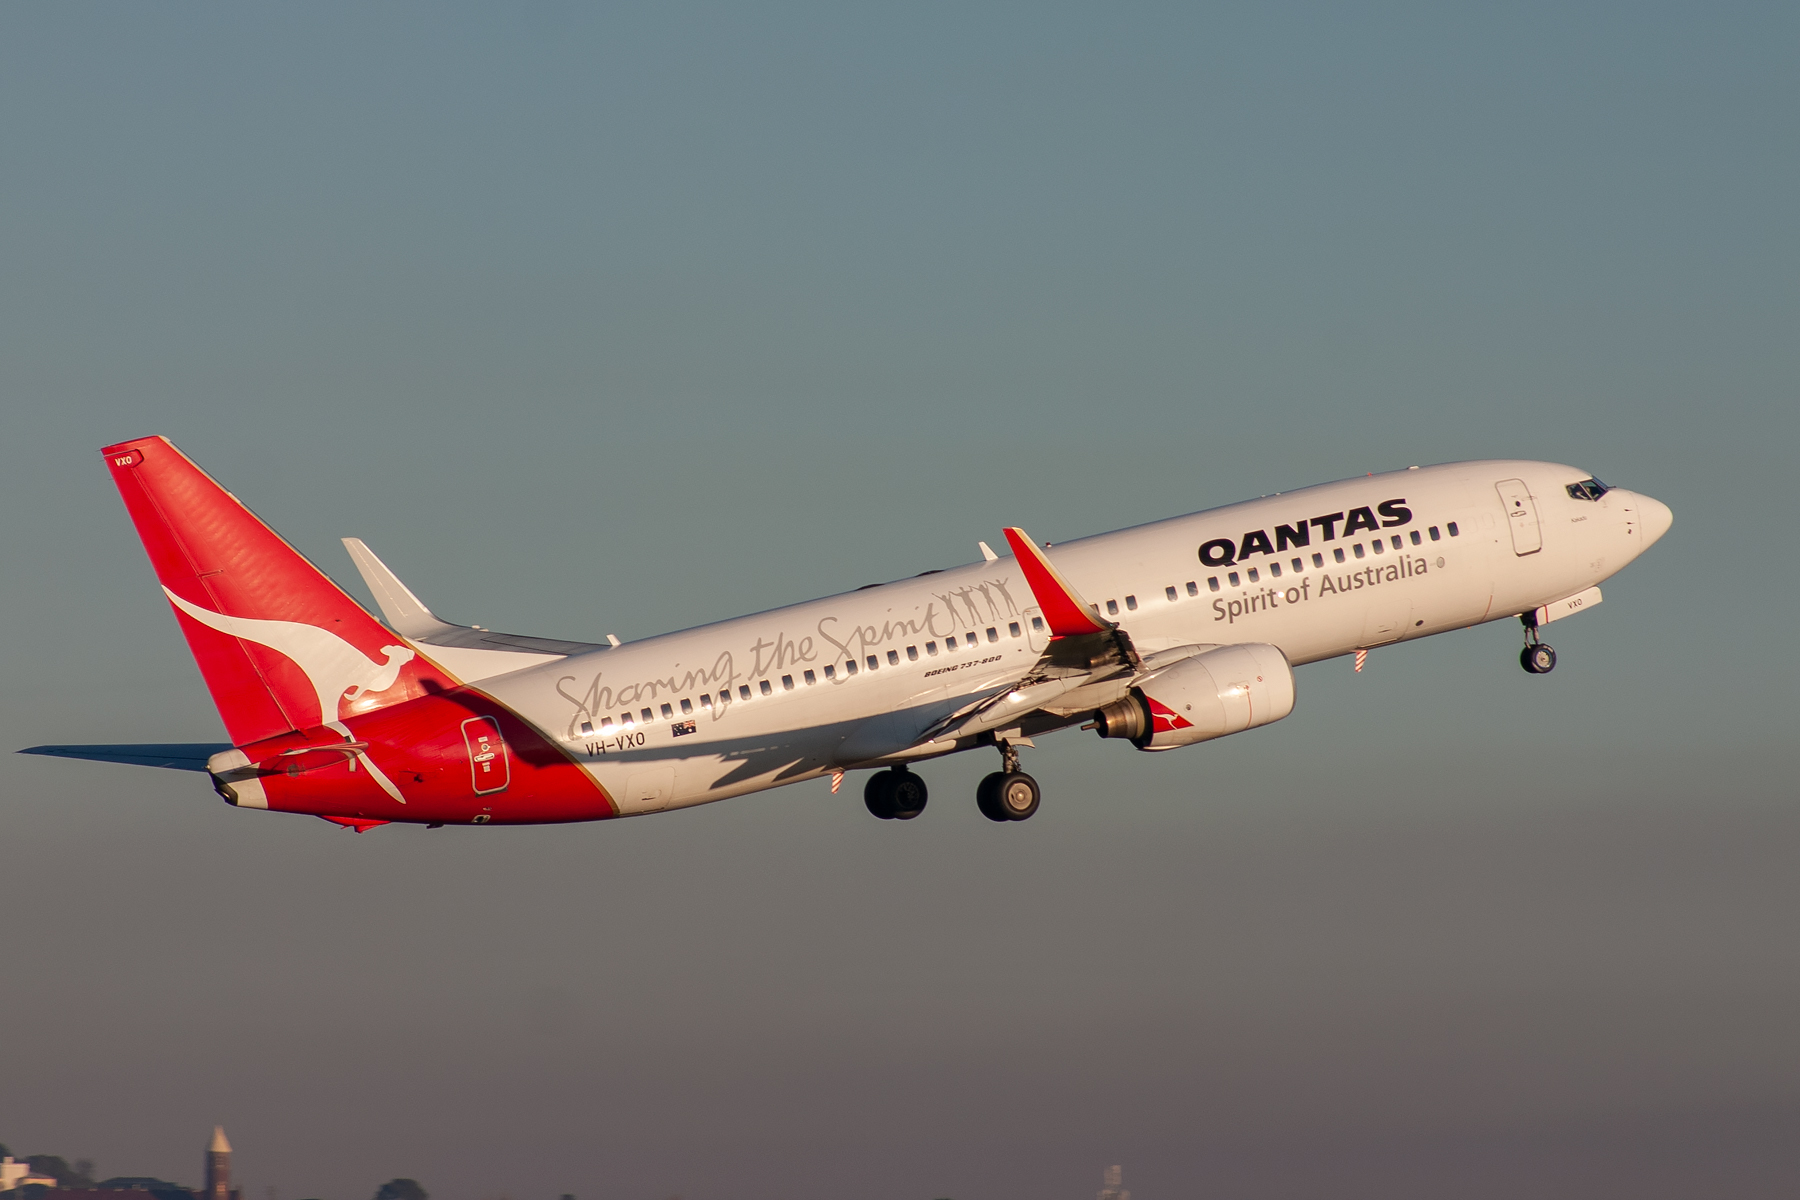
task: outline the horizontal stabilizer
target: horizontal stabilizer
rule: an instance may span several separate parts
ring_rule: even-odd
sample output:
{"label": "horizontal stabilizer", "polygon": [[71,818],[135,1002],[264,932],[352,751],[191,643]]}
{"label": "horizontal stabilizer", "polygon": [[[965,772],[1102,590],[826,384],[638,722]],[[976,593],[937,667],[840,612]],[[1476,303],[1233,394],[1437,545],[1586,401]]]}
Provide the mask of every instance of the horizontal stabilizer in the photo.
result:
{"label": "horizontal stabilizer", "polygon": [[204,772],[212,755],[234,748],[228,743],[184,744],[53,745],[38,746],[22,749],[18,753],[121,763],[125,764]]}
{"label": "horizontal stabilizer", "polygon": [[431,612],[359,538],[343,538],[343,542],[391,628],[418,646],[496,652],[510,656],[485,662],[457,655],[431,655],[468,680],[499,674],[498,666],[511,671],[533,663],[527,656],[542,656],[535,661],[547,661],[553,657],[568,657],[610,647],[606,645],[504,633],[446,622]]}
{"label": "horizontal stabilizer", "polygon": [[1004,533],[1054,637],[1060,638],[1107,632],[1116,626],[1097,617],[1095,608],[1085,602],[1023,530],[1009,526]]}

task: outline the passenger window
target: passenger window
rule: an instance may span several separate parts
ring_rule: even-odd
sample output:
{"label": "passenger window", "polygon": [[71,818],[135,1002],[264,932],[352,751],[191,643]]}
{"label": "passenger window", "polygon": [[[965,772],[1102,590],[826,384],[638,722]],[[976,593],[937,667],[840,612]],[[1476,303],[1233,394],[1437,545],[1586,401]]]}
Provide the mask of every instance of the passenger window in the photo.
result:
{"label": "passenger window", "polygon": [[1363,543],[1356,543],[1353,547],[1354,556],[1358,559],[1365,557],[1365,551]]}
{"label": "passenger window", "polygon": [[[1322,568],[1324,564],[1323,553],[1314,553],[1312,556],[1312,561],[1315,568]],[[1338,556],[1338,561],[1342,561],[1341,551]]]}
{"label": "passenger window", "polygon": [[1440,540],[1440,532],[1438,526],[1433,526],[1428,529],[1429,536],[1432,541]]}
{"label": "passenger window", "polygon": [[[652,709],[646,708],[641,710],[641,720],[645,723],[649,723],[653,718]],[[746,694],[747,699],[747,689],[745,689]]]}
{"label": "passenger window", "polygon": [[835,665],[827,664],[823,669],[824,676],[828,681],[836,679]]}
{"label": "passenger window", "polygon": [[579,725],[579,731],[583,736],[591,735],[594,731],[591,721],[587,720],[582,720]]}
{"label": "passenger window", "polygon": [[1457,523],[1453,521],[1447,522],[1446,529],[1450,537],[1454,538],[1459,536],[1459,532]]}
{"label": "passenger window", "polygon": [[1391,543],[1393,548],[1398,550],[1402,548],[1403,544],[1401,536],[1397,534],[1391,537]]}
{"label": "passenger window", "polygon": [[1209,577],[1207,581],[1208,585],[1210,591],[1217,592],[1221,590],[1221,585],[1217,577]]}
{"label": "passenger window", "polygon": [[1422,540],[1420,532],[1417,530],[1410,531],[1410,540],[1413,545],[1420,545]]}
{"label": "passenger window", "polygon": [[1177,588],[1172,585],[1168,585],[1165,590],[1168,601],[1175,602],[1178,596]]}
{"label": "passenger window", "polygon": [[672,718],[674,714],[672,706],[667,703],[663,703],[660,707],[662,718],[667,719]]}
{"label": "passenger window", "polygon": [[1279,578],[1282,572],[1281,564],[1278,562],[1270,563],[1270,572],[1272,577]]}
{"label": "passenger window", "polygon": [[1119,612],[1117,601],[1113,599],[1107,599],[1106,606],[1108,615],[1115,615]]}
{"label": "passenger window", "polygon": [[621,727],[627,730],[633,729],[635,724],[629,711],[620,715],[620,723]]}
{"label": "passenger window", "polygon": [[1010,636],[1016,639],[1022,636],[1022,629],[1018,622],[1010,622],[1008,628]]}
{"label": "passenger window", "polygon": [[847,676],[855,676],[858,672],[858,666],[854,659],[845,661],[845,672]]}
{"label": "passenger window", "polygon": [[782,686],[784,691],[790,691],[794,689],[794,681],[792,675],[783,675],[781,679]]}
{"label": "passenger window", "polygon": [[948,635],[945,640],[946,648],[952,650],[957,649],[958,643],[956,635]]}
{"label": "passenger window", "polygon": [[866,659],[866,664],[869,670],[876,670],[879,666],[879,661],[877,655],[869,655]]}
{"label": "passenger window", "polygon": [[1340,547],[1333,550],[1334,560],[1338,563],[1342,563],[1346,561],[1345,551]]}
{"label": "passenger window", "polygon": [[699,699],[701,708],[710,711],[712,707],[711,694],[702,694]]}
{"label": "passenger window", "polygon": [[1385,553],[1385,543],[1381,538],[1375,538],[1372,543],[1372,550],[1378,555]]}
{"label": "passenger window", "polygon": [[1230,585],[1235,587],[1240,585],[1240,578],[1238,572],[1233,571],[1228,573],[1227,579]]}
{"label": "passenger window", "polygon": [[740,685],[739,690],[741,700],[748,701],[751,697],[751,688],[747,685]]}
{"label": "passenger window", "polygon": [[996,627],[988,627],[985,631],[987,639],[989,643],[997,642],[999,638]]}
{"label": "passenger window", "polygon": [[601,731],[602,735],[610,733],[614,727],[614,723],[610,717],[604,717],[601,722]]}
{"label": "passenger window", "polygon": [[933,641],[928,641],[925,645],[925,651],[928,656],[936,656],[938,652],[937,642]]}
{"label": "passenger window", "polygon": [[758,686],[760,694],[766,697],[772,695],[772,687],[769,680],[760,680]]}
{"label": "passenger window", "polygon": [[1032,626],[1034,630],[1041,632],[1045,628],[1043,619],[1040,615],[1032,618]]}
{"label": "passenger window", "polygon": [[917,661],[919,657],[918,647],[910,645],[906,649],[906,653],[909,661]]}
{"label": "passenger window", "polygon": [[886,652],[889,665],[898,665],[899,661],[899,652],[896,650],[890,650]]}
{"label": "passenger window", "polygon": [[[1185,586],[1187,594],[1191,597],[1197,596],[1199,590],[1196,581],[1188,581]],[[1217,590],[1215,585],[1214,590]]]}
{"label": "passenger window", "polygon": [[803,672],[803,679],[808,686],[812,686],[816,684],[817,680],[814,671],[808,669]]}
{"label": "passenger window", "polygon": [[1131,611],[1136,611],[1138,606],[1135,595],[1126,595],[1126,603],[1127,609]]}
{"label": "passenger window", "polygon": [[691,700],[684,697],[680,702],[681,711],[683,715],[691,715],[693,708]]}
{"label": "passenger window", "polygon": [[1292,569],[1297,573],[1303,572],[1304,568],[1304,560],[1300,558],[1296,558],[1292,560]]}
{"label": "passenger window", "polygon": [[1260,576],[1257,568],[1251,567],[1248,571],[1248,578],[1251,583],[1259,582]]}

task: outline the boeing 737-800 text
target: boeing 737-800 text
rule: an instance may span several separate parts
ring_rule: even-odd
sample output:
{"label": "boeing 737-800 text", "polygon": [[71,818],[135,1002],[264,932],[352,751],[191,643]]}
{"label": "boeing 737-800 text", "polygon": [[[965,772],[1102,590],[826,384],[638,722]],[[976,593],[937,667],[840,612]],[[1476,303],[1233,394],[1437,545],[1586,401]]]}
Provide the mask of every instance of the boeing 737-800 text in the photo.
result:
{"label": "boeing 737-800 text", "polygon": [[913,763],[966,750],[998,751],[1002,766],[978,787],[979,810],[994,821],[1025,820],[1038,809],[1039,785],[1019,768],[1018,746],[1072,725],[1151,751],[1171,750],[1280,720],[1295,706],[1294,666],[1416,638],[1514,616],[1524,623],[1523,667],[1541,675],[1556,665],[1542,626],[1600,603],[1599,584],[1642,553],[1671,527],[1670,508],[1566,466],[1534,461],[1480,461],[1416,468],[1331,483],[1042,548],[1018,528],[1005,529],[1008,557],[981,546],[984,561],[638,642],[590,644],[505,634],[440,621],[357,539],[344,541],[388,622],[377,621],[163,437],[109,446],[103,456],[232,739],[231,745],[40,746],[35,753],[205,771],[229,804],[317,816],[359,830],[390,822],[516,824],[593,820],[693,806],[827,775],[870,768],[864,802],[881,819],[912,819],[926,807],[926,788]]}

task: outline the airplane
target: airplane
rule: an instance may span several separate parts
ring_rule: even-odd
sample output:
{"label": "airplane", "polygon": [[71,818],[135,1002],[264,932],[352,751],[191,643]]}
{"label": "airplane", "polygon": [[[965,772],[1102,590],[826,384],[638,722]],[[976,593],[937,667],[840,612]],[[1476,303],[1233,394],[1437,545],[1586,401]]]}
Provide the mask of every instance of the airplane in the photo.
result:
{"label": "airplane", "polygon": [[162,436],[105,447],[103,457],[229,734],[230,744],[35,746],[30,753],[206,772],[218,794],[235,807],[313,815],[358,832],[390,823],[512,825],[596,820],[676,810],[828,776],[835,794],[848,771],[868,770],[863,803],[877,819],[910,821],[925,811],[929,790],[914,765],[956,752],[998,752],[1001,766],[978,785],[976,808],[993,822],[1025,821],[1039,809],[1040,785],[1020,767],[1020,749],[1073,726],[1151,753],[1172,750],[1277,722],[1295,708],[1295,667],[1371,649],[1503,619],[1522,622],[1524,670],[1548,675],[1558,660],[1542,628],[1600,604],[1599,587],[1671,528],[1670,507],[1563,464],[1506,460],[1414,467],[1305,488],[1054,545],[1005,528],[1006,556],[980,541],[981,561],[640,641],[588,643],[501,633],[440,620],[357,538],[343,541],[387,622],[382,624]]}

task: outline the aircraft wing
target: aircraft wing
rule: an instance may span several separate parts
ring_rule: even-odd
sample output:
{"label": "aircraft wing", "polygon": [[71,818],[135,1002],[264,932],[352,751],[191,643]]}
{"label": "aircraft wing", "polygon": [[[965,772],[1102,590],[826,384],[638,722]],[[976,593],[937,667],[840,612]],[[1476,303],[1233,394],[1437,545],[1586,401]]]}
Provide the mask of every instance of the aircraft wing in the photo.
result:
{"label": "aircraft wing", "polygon": [[19,753],[101,761],[202,772],[206,770],[208,760],[214,755],[233,748],[230,743],[176,743],[160,744],[44,745],[21,749]]}

